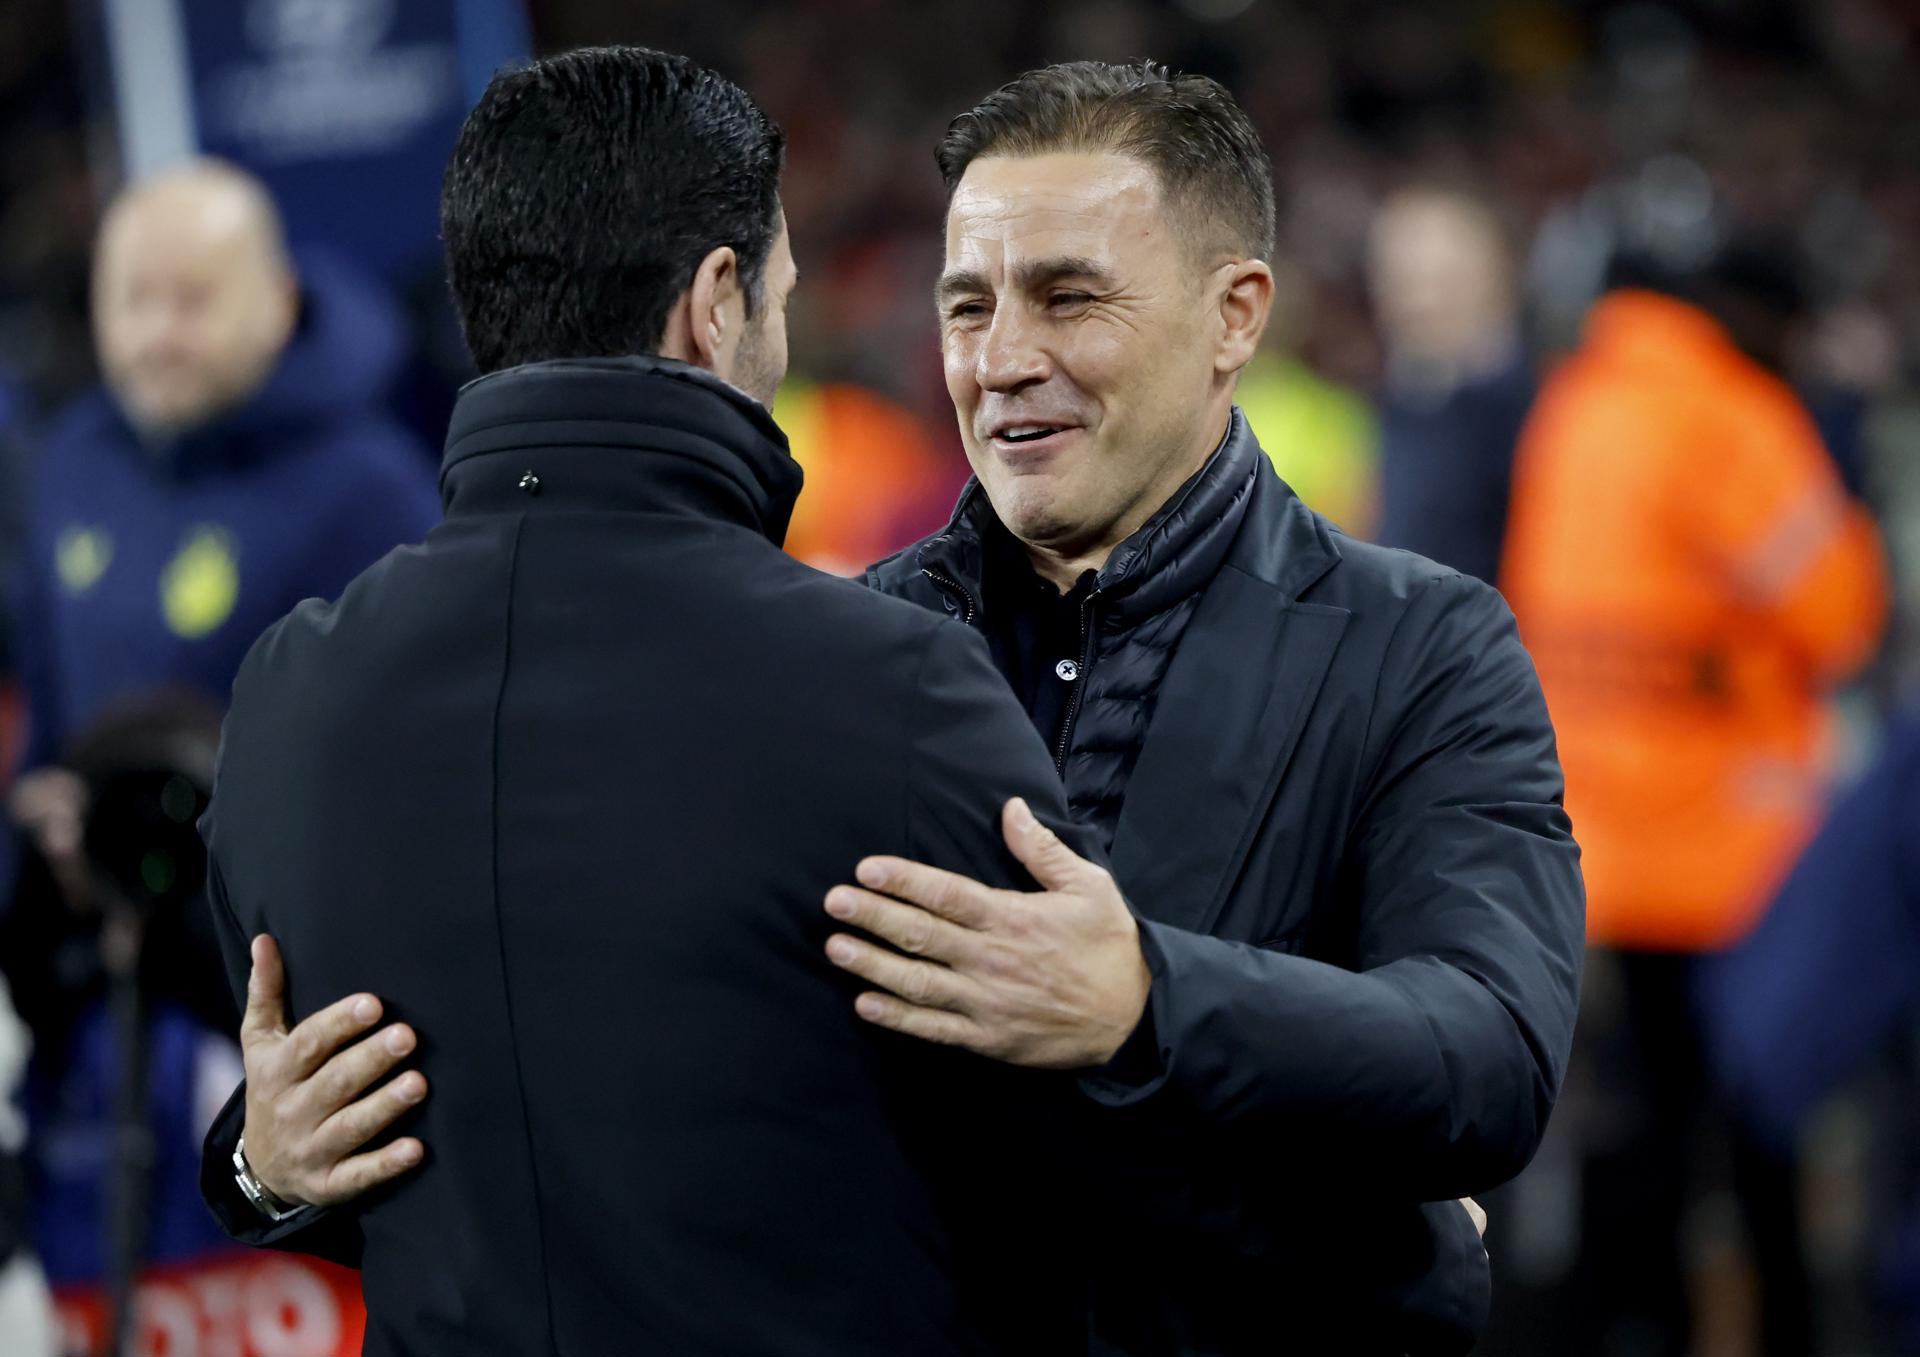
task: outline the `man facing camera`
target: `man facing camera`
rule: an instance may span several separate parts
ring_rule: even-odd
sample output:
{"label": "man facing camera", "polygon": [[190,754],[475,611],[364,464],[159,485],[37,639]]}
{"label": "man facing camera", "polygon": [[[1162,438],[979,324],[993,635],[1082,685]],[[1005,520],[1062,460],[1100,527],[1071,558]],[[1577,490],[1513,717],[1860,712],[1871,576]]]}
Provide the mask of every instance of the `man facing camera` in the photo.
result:
{"label": "man facing camera", "polygon": [[[454,411],[441,478],[447,516],[422,547],[388,555],[331,604],[306,604],[262,638],[237,680],[207,833],[211,886],[236,991],[246,988],[249,938],[272,932],[293,1013],[345,1024],[374,989],[431,1076],[410,1071],[336,1129],[360,1137],[401,1115],[408,1134],[318,1184],[215,1172],[209,1186],[229,1221],[268,1212],[305,1248],[360,1265],[369,1313],[368,1352],[922,1354],[1062,1351],[1047,1310],[1075,1317],[1081,1291],[1061,1278],[1050,1228],[1070,1215],[1036,1196],[1048,1137],[1047,1081],[962,1055],[939,1060],[856,1017],[853,985],[819,960],[830,929],[817,901],[860,855],[883,846],[1010,886],[1027,880],[1003,843],[999,810],[1010,795],[1060,825],[1065,805],[1045,752],[975,636],[942,618],[800,566],[779,548],[802,476],[766,410],[786,366],[785,306],[796,278],[778,195],[782,134],[738,87],[686,59],[637,49],[582,50],[497,77],[465,124],[445,180],[442,217],[453,291],[480,377]],[[303,1210],[421,1152],[420,1171],[347,1211],[314,1220]],[[281,969],[264,941],[247,1042],[271,1040]],[[1114,946],[1134,946],[1124,909],[1111,918]],[[1052,844],[1029,817],[1016,832]]]}
{"label": "man facing camera", "polygon": [[[938,307],[946,380],[975,477],[946,529],[870,570],[869,585],[974,625],[1053,752],[1073,812],[1111,852],[1112,877],[1059,853],[1045,908],[1090,920],[1121,893],[1139,921],[1140,951],[1092,970],[1072,1009],[1033,996],[1083,938],[1027,940],[1020,920],[1043,901],[883,857],[824,903],[848,928],[829,955],[869,983],[860,1011],[887,1028],[1029,1065],[1039,1053],[1027,1034],[1044,1022],[1047,1059],[1079,1068],[1088,1165],[1100,1186],[1092,1209],[1090,1353],[1208,1357],[1287,1351],[1395,1356],[1465,1352],[1488,1314],[1489,1266],[1464,1197],[1517,1175],[1537,1146],[1566,1068],[1579,972],[1583,894],[1547,709],[1509,613],[1494,590],[1434,561],[1348,539],[1276,477],[1233,393],[1271,311],[1274,210],[1269,161],[1247,116],[1217,82],[1156,67],[1077,62],[1025,73],[955,119],[936,153],[949,193]],[[1135,1023],[1117,1052],[1107,1038],[1115,1005]]]}

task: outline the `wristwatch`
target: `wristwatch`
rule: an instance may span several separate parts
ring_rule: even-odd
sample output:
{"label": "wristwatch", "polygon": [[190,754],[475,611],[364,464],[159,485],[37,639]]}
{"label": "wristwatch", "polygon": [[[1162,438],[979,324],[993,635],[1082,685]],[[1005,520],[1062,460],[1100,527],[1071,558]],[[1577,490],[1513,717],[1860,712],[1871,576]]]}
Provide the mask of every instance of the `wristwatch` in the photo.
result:
{"label": "wristwatch", "polygon": [[291,1205],[277,1196],[258,1179],[246,1158],[243,1134],[238,1140],[231,1159],[235,1172],[235,1181],[242,1193],[253,1207],[270,1220],[277,1223],[288,1219],[308,1209],[307,1205]]}

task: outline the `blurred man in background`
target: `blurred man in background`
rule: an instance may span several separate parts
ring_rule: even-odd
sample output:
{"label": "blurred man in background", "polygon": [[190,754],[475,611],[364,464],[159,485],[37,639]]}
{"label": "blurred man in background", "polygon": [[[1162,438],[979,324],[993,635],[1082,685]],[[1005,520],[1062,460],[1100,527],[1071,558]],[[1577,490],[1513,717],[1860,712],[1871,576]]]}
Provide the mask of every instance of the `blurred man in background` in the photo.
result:
{"label": "blurred man in background", "polygon": [[[96,249],[93,322],[105,387],[82,398],[55,421],[38,451],[18,593],[16,643],[30,721],[25,767],[9,805],[34,847],[7,921],[7,965],[39,1039],[34,1160],[43,1257],[56,1282],[95,1281],[105,1269],[105,1187],[115,1139],[105,1133],[122,1065],[101,998],[114,965],[106,896],[87,851],[91,792],[76,755],[108,738],[122,717],[155,701],[209,711],[216,724],[240,661],[262,628],[306,596],[335,594],[359,569],[396,544],[419,539],[438,516],[437,498],[417,447],[379,408],[384,384],[402,350],[398,322],[384,298],[339,266],[289,258],[274,205],[258,182],[219,163],[196,162],[126,190],[107,212]],[[190,995],[188,1010],[155,1012],[148,1058],[155,1072],[156,1197],[147,1243],[156,1257],[188,1257],[222,1242],[195,1202],[192,1146],[216,1103],[199,1095],[232,1079],[231,1010],[219,990],[211,934],[199,928],[161,971]]]}
{"label": "blurred man in background", "polygon": [[1498,221],[1487,204],[1463,192],[1436,188],[1406,189],[1383,202],[1372,228],[1368,275],[1386,350],[1386,368],[1377,405],[1380,428],[1380,511],[1374,535],[1381,544],[1412,550],[1489,583],[1496,583],[1507,518],[1513,452],[1536,388],[1522,347],[1513,264]]}
{"label": "blurred man in background", "polygon": [[387,301],[338,264],[315,262],[303,277],[286,251],[277,212],[261,185],[231,167],[205,161],[159,175],[123,193],[103,222],[94,267],[94,329],[106,389],[87,395],[55,422],[37,453],[15,638],[31,730],[11,809],[58,868],[74,864],[82,791],[56,764],[65,743],[116,701],[173,685],[190,688],[222,705],[246,648],[266,625],[306,596],[329,596],[392,545],[421,538],[438,516],[437,498],[417,445],[379,410],[384,387],[401,357],[399,322]]}
{"label": "blurred man in background", "polygon": [[[1629,257],[1587,319],[1582,346],[1545,386],[1521,440],[1502,580],[1541,673],[1567,769],[1567,803],[1586,852],[1589,939],[1598,949],[1590,987],[1594,1068],[1631,1110],[1591,1133],[1583,1198],[1584,1270],[1605,1280],[1589,1332],[1601,1352],[1622,1333],[1650,1334],[1648,1352],[1685,1353],[1689,1310],[1681,1241],[1703,1085],[1694,996],[1696,958],[1742,939],[1815,825],[1831,757],[1825,699],[1872,654],[1887,608],[1887,580],[1875,527],[1847,494],[1805,408],[1777,373],[1798,299],[1789,263],[1771,250],[1734,244],[1692,276]],[[1767,1354],[1806,1353],[1811,1340],[1790,1165],[1733,1133],[1729,1165],[1760,1273]]]}

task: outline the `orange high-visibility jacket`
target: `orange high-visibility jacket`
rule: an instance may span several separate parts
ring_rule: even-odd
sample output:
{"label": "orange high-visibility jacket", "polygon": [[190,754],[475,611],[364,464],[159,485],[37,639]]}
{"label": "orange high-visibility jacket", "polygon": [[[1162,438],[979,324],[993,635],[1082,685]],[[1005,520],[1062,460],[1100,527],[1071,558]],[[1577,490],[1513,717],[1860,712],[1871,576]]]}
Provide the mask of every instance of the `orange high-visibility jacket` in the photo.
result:
{"label": "orange high-visibility jacket", "polygon": [[1825,693],[1869,657],[1885,620],[1888,586],[1877,531],[1864,511],[1848,499],[1808,414],[1788,386],[1742,352],[1704,311],[1658,294],[1624,290],[1601,299],[1589,317],[1583,344],[1544,386],[1518,448],[1502,584],[1538,667],[1559,738],[1570,816],[1584,851],[1590,940],[1621,947],[1705,951],[1743,937],[1812,828],[1826,766]]}
{"label": "orange high-visibility jacket", "polygon": [[781,387],[772,413],[788,436],[790,454],[804,468],[806,483],[784,540],[787,551],[796,557],[830,573],[852,574],[943,524],[964,476],[965,466],[946,467],[918,418],[912,412],[875,392],[850,383],[815,384],[791,373]]}

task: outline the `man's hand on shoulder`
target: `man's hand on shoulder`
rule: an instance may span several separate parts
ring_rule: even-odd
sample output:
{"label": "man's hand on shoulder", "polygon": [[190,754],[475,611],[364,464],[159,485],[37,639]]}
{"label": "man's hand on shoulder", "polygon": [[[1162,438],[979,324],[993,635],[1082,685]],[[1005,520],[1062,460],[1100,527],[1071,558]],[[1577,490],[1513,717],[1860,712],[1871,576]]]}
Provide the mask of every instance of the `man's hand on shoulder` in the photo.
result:
{"label": "man's hand on shoulder", "polygon": [[381,1003],[371,995],[348,996],[287,1030],[283,965],[276,943],[264,934],[253,940],[247,1006],[240,1031],[246,1079],[245,1152],[255,1178],[287,1205],[338,1205],[406,1172],[421,1162],[425,1150],[418,1140],[407,1136],[364,1154],[361,1147],[426,1097],[426,1079],[412,1070],[374,1089],[417,1046],[413,1031],[401,1023],[365,1036],[381,1018]]}
{"label": "man's hand on shoulder", "polygon": [[826,898],[827,913],[892,945],[887,948],[848,933],[835,933],[827,945],[831,961],[878,987],[855,1002],[865,1020],[926,1040],[963,1047],[1013,1064],[1062,1070],[1103,1065],[1115,1055],[1141,1021],[1152,984],[1135,921],[1110,873],[1074,853],[1016,798],[1003,809],[1003,832],[1011,850],[1044,889],[1036,894],[994,889],[968,878],[895,857],[866,858],[855,873],[863,888],[838,886]]}

